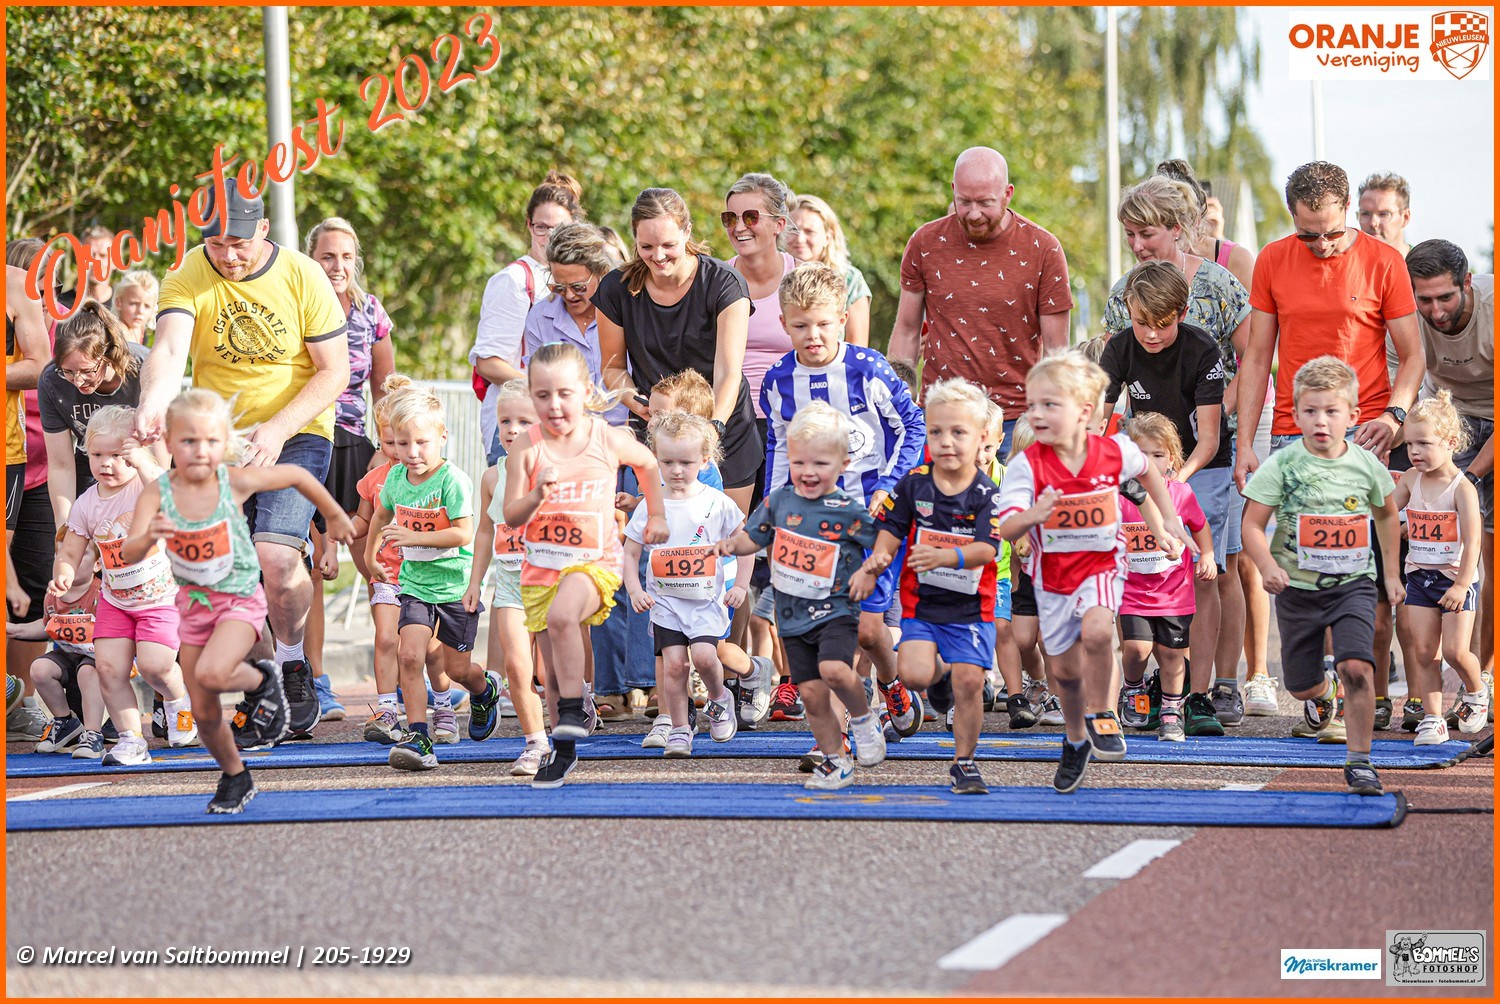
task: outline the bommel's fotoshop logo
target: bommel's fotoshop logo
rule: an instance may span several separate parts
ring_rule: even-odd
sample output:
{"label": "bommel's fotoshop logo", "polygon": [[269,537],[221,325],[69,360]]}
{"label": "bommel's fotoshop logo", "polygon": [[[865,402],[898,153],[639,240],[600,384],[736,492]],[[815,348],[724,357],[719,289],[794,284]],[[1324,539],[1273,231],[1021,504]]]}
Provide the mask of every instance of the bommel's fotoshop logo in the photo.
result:
{"label": "bommel's fotoshop logo", "polygon": [[1295,80],[1442,80],[1490,80],[1491,74],[1489,15],[1474,10],[1367,9],[1294,10],[1288,13],[1288,77]]}
{"label": "bommel's fotoshop logo", "polygon": [[1485,933],[1481,931],[1386,931],[1386,950],[1390,958],[1386,980],[1387,986],[1434,985],[1483,985],[1487,984]]}
{"label": "bommel's fotoshop logo", "polygon": [[1360,979],[1379,980],[1381,973],[1382,953],[1377,949],[1281,949],[1281,979]]}

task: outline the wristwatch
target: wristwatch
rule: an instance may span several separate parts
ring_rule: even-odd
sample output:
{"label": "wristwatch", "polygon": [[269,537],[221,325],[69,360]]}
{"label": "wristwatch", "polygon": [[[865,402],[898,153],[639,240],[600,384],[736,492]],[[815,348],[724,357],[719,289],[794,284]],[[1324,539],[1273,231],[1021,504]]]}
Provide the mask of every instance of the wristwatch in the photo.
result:
{"label": "wristwatch", "polygon": [[716,431],[721,439],[725,437],[727,430],[725,423],[717,419],[711,419],[710,423]]}
{"label": "wristwatch", "polygon": [[1482,486],[1483,477],[1477,475],[1472,472],[1467,470],[1463,473],[1465,478],[1478,489]]}
{"label": "wristwatch", "polygon": [[1403,426],[1407,417],[1407,410],[1396,406],[1389,406],[1384,409],[1383,413],[1389,413],[1394,417],[1399,427]]}

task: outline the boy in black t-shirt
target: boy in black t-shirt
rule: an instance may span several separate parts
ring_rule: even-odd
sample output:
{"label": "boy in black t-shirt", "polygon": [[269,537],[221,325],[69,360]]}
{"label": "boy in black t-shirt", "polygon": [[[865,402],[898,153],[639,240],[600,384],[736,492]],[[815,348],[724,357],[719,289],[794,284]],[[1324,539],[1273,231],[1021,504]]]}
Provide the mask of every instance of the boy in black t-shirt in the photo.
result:
{"label": "boy in black t-shirt", "polygon": [[903,614],[898,659],[899,678],[912,690],[926,689],[941,676],[938,659],[948,664],[952,678],[955,761],[950,770],[953,792],[963,794],[988,793],[973,758],[982,723],[985,674],[993,665],[995,646],[996,557],[998,546],[998,489],[975,465],[985,433],[987,396],[981,388],[959,378],[936,382],[927,392],[925,414],[930,462],[904,476],[878,512],[879,538],[870,556],[851,580],[851,596],[867,595],[904,541],[908,549],[899,584]]}

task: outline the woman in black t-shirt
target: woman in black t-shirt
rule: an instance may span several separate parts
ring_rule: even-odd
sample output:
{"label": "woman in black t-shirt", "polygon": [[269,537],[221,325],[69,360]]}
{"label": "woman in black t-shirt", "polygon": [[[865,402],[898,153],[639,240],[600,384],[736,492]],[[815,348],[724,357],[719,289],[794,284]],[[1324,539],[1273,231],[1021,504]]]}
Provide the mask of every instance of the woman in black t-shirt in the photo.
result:
{"label": "woman in black t-shirt", "polygon": [[653,188],[640,193],[631,212],[636,258],[605,276],[594,296],[605,383],[612,389],[626,389],[624,403],[641,422],[649,421],[650,411],[635,394],[647,395],[657,380],[691,367],[711,382],[714,389],[714,421],[722,424],[724,458],[720,465],[726,492],[747,513],[765,447],[758,437],[749,389],[742,372],[751,305],[745,280],[729,266],[707,254],[707,246],[693,240],[687,205],[673,189]]}

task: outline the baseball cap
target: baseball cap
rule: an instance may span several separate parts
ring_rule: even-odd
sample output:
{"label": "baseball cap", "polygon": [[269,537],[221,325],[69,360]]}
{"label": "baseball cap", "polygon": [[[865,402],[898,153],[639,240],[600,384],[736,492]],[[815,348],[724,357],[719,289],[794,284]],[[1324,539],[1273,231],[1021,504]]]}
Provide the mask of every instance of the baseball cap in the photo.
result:
{"label": "baseball cap", "polygon": [[266,216],[263,197],[246,198],[239,193],[236,179],[225,179],[226,203],[225,212],[219,212],[213,186],[209,187],[208,211],[209,222],[202,230],[202,237],[206,238],[219,236],[223,232],[233,239],[246,239],[255,237],[258,223]]}

